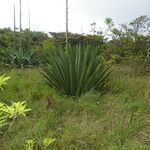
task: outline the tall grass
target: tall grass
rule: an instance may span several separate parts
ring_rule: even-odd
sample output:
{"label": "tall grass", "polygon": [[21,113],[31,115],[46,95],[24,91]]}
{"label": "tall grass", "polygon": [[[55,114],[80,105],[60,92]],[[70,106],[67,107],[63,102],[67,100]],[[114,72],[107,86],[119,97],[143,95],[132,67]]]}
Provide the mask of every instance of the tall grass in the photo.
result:
{"label": "tall grass", "polygon": [[[5,73],[12,78],[8,82],[7,89],[5,89],[3,93],[0,92],[0,100],[8,104],[12,101],[27,101],[28,107],[32,109],[26,119],[22,119],[16,120],[16,123],[10,131],[9,135],[4,138],[4,147],[1,147],[2,150],[22,150],[26,140],[31,139],[43,139],[43,137],[52,137],[56,139],[55,143],[48,149],[66,149],[101,150],[150,150],[150,127],[149,129],[150,119],[149,115],[150,113],[150,76],[136,76],[131,68],[122,65],[120,66],[113,66],[112,76],[113,80],[110,92],[102,95],[98,92],[88,92],[76,100],[67,97],[58,93],[44,84],[37,69],[16,69],[9,71],[3,71],[1,74]],[[53,98],[52,103],[49,109],[45,108],[45,105],[44,105],[51,93]]]}

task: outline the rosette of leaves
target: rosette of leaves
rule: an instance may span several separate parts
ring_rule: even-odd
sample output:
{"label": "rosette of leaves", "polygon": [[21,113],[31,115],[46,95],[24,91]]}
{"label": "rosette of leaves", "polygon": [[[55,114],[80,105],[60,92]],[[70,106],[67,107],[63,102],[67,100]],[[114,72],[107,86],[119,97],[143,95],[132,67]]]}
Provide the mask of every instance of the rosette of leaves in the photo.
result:
{"label": "rosette of leaves", "polygon": [[47,85],[51,86],[49,87],[54,87],[61,92],[67,95],[73,96],[77,97],[82,95],[82,94],[91,90],[94,89],[102,91],[106,85],[109,78],[110,72],[110,67],[103,63],[100,51],[97,47],[89,45],[83,45],[85,46],[77,45],[79,46],[71,47],[69,45],[67,53],[64,49],[60,48],[59,48],[52,53],[47,64],[43,66],[43,70],[42,74]]}
{"label": "rosette of leaves", "polygon": [[2,103],[0,103],[0,128],[1,130],[4,126],[8,125],[8,127],[6,131],[5,131],[3,135],[5,135],[9,132],[16,120],[19,116],[26,116],[26,113],[32,109],[27,109],[26,106],[26,101],[22,101],[24,102],[12,102],[12,104],[10,106],[6,104]]}

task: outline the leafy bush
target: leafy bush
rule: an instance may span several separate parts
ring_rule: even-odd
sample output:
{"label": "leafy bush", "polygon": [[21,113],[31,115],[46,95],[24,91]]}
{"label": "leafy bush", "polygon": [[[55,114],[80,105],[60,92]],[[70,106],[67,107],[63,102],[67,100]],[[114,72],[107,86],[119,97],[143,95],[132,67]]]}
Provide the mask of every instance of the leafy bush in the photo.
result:
{"label": "leafy bush", "polygon": [[12,105],[11,106],[5,105],[0,109],[0,111],[2,111],[7,114],[8,117],[11,118],[18,118],[16,117],[23,115],[24,116],[27,114],[24,114],[32,109],[26,109],[26,101],[22,101],[24,102],[12,102]]}
{"label": "leafy bush", "polygon": [[47,65],[43,66],[43,71],[42,73],[44,78],[46,82],[49,86],[54,87],[58,90],[67,95],[75,96],[79,96],[84,93],[91,90],[92,89],[97,89],[102,90],[105,86],[109,76],[110,72],[110,67],[106,66],[102,61],[101,56],[97,47],[89,45],[87,46],[82,46],[78,45],[80,46],[70,47],[68,49],[68,53],[67,53],[61,48],[53,52]]}
{"label": "leafy bush", "polygon": [[42,32],[29,31],[28,29],[24,30],[23,29],[20,35],[20,32],[15,32],[13,31],[9,28],[2,28],[4,29],[0,29],[0,49],[9,49],[7,48],[14,49],[12,48],[17,49],[21,48],[20,47],[20,38],[21,40],[22,45],[21,47],[26,50],[27,49],[31,48],[32,49],[36,49],[36,47],[41,47],[41,46],[43,42],[44,41],[50,38],[48,36],[46,33]]}
{"label": "leafy bush", "polygon": [[150,58],[147,58],[143,59],[145,58],[142,58],[134,60],[133,65],[132,66],[134,70],[137,75],[150,75]]}
{"label": "leafy bush", "polygon": [[[78,34],[68,33],[68,40],[70,45],[73,46],[80,44],[89,44],[98,46],[102,46],[101,47],[105,45],[106,39],[103,35],[99,34],[100,35],[92,35]],[[56,47],[62,45],[60,46],[65,47],[66,45],[65,38],[66,40],[66,33],[64,32],[54,33],[56,32],[50,32],[50,36],[51,35],[53,40]]]}
{"label": "leafy bush", "polygon": [[9,132],[9,131],[14,123],[18,117],[24,115],[22,116],[26,116],[26,112],[30,111],[32,109],[26,109],[26,101],[22,102],[12,102],[12,105],[10,106],[1,102],[0,103],[0,132],[1,130],[4,126],[8,125],[8,126],[7,130],[2,134],[5,135]]}
{"label": "leafy bush", "polygon": [[0,58],[2,61],[2,63],[8,66],[19,67],[17,68],[22,67],[29,67],[38,65],[40,60],[40,57],[37,51],[29,50],[23,50],[21,49],[17,50],[11,49],[11,50],[9,49],[7,50],[6,50],[2,52],[0,52]]}

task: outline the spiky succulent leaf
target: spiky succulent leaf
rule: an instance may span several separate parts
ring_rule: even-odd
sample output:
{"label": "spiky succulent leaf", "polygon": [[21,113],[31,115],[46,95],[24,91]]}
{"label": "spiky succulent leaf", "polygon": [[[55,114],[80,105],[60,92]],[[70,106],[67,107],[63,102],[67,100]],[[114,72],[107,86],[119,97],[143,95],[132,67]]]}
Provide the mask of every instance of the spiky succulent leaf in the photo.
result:
{"label": "spiky succulent leaf", "polygon": [[84,46],[79,46],[81,45],[74,47],[68,47],[68,53],[67,53],[61,48],[53,52],[47,65],[43,66],[43,71],[42,73],[45,80],[48,85],[55,88],[65,94],[73,96],[79,96],[84,93],[93,89],[97,89],[102,90],[108,80],[110,72],[109,70],[110,68],[103,63],[98,48],[90,45]]}

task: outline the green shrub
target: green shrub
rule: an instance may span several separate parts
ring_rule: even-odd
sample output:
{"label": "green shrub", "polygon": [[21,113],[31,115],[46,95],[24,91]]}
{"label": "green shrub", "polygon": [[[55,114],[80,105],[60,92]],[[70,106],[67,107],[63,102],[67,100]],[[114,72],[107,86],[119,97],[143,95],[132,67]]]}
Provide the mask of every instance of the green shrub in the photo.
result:
{"label": "green shrub", "polygon": [[15,67],[29,67],[38,65],[40,60],[40,57],[37,51],[29,50],[23,50],[21,49],[17,50],[11,49],[11,50],[9,49],[7,50],[6,50],[0,53],[0,59],[1,59],[3,64],[8,66]]}
{"label": "green shrub", "polygon": [[150,75],[150,58],[141,58],[134,60],[134,61],[132,66],[134,70],[137,75]]}
{"label": "green shrub", "polygon": [[93,89],[96,89],[103,90],[104,86],[105,86],[109,76],[110,72],[110,67],[107,67],[102,61],[101,56],[97,47],[89,45],[87,46],[82,46],[78,45],[80,46],[70,47],[68,49],[68,53],[66,53],[62,48],[58,48],[60,49],[54,51],[51,56],[47,65],[43,66],[43,72],[42,72],[44,79],[49,86],[54,87],[58,90],[67,95],[75,96],[79,96],[84,93]]}
{"label": "green shrub", "polygon": [[55,44],[53,39],[49,38],[51,39],[45,39],[47,40],[43,41],[42,45],[42,49],[44,52],[48,52],[55,48]]}
{"label": "green shrub", "polygon": [[11,106],[8,105],[4,103],[0,102],[0,132],[1,134],[1,130],[4,126],[8,125],[8,126],[7,130],[3,133],[3,136],[7,134],[16,120],[17,120],[18,117],[24,115],[22,116],[26,116],[26,113],[32,109],[27,109],[26,106],[26,101],[22,102],[12,102]]}

